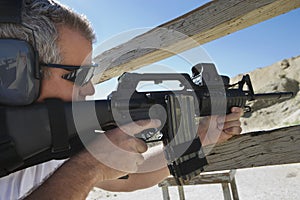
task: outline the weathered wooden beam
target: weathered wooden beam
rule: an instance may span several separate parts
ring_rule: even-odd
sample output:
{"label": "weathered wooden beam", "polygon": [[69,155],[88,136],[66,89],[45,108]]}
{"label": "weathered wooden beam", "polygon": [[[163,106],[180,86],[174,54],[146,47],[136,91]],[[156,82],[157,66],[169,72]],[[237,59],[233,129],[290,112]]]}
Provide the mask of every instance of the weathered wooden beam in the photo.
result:
{"label": "weathered wooden beam", "polygon": [[[235,169],[248,168],[263,166],[286,164],[296,163],[300,163],[300,125],[296,126],[267,131],[256,132],[244,134],[232,138],[226,142],[215,146],[206,146],[204,149],[209,164],[205,166],[204,171],[207,172],[220,171],[217,173],[204,173],[184,184],[187,185],[208,184],[223,183],[231,183],[231,187],[236,187],[235,186]],[[174,186],[177,185],[175,178],[170,176],[160,183],[159,184],[160,187]],[[233,188],[233,194],[237,196],[237,189]]]}
{"label": "weathered wooden beam", "polygon": [[262,166],[276,165],[296,163],[300,163],[300,125],[267,131],[263,131],[244,134],[232,138],[226,142],[213,147],[209,146],[204,149],[207,155],[208,165],[204,168],[205,172],[224,170],[247,168]]}
{"label": "weathered wooden beam", "polygon": [[300,7],[300,0],[215,0],[204,5],[190,12],[171,21],[161,25],[141,35],[136,37],[131,40],[112,49],[106,51],[95,57],[95,61],[101,65],[103,70],[107,70],[103,74],[96,76],[94,82],[101,82],[121,74],[126,71],[131,71],[141,67],[161,60],[184,51],[211,41],[255,24],[287,12],[296,8]]}

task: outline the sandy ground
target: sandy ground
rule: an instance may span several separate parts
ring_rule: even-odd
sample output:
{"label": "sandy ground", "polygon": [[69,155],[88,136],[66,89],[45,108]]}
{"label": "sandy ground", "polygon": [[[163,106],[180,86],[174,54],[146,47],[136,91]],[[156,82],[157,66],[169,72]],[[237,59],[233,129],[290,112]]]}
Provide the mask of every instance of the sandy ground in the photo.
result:
{"label": "sandy ground", "polygon": [[[237,170],[236,179],[240,200],[300,200],[300,164],[289,164],[291,165],[286,165],[263,167],[248,169],[243,169]],[[125,193],[108,192],[97,188],[90,192],[87,200],[101,200],[105,199],[116,200],[132,200],[136,199],[141,200],[154,200],[163,199],[161,189],[157,186],[155,186],[150,188],[133,192]],[[215,184],[211,185],[184,186],[185,196],[187,200],[205,199],[212,200],[220,200],[224,199],[222,189],[220,184]],[[176,200],[179,199],[178,193],[176,187],[170,187],[169,191],[172,200]]]}

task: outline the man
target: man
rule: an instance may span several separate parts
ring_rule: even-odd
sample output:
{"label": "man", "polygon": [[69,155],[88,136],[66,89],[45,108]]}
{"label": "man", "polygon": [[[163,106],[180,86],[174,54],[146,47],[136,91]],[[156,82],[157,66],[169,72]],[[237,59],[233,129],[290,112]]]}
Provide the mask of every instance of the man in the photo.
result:
{"label": "man", "polygon": [[[19,171],[8,176],[0,179],[0,199],[20,199],[24,198],[33,199],[85,199],[91,188],[97,184],[103,188],[112,190],[127,191],[148,187],[157,183],[170,174],[165,166],[152,172],[142,173],[131,173],[128,180],[118,180],[118,178],[128,174],[130,172],[136,172],[142,163],[146,163],[153,158],[156,159],[164,159],[154,154],[149,154],[147,161],[142,154],[148,149],[146,145],[143,141],[131,136],[146,129],[159,127],[161,123],[157,120],[143,120],[137,122],[138,126],[134,123],[126,125],[121,129],[119,128],[107,131],[105,134],[113,144],[121,149],[134,153],[126,163],[126,171],[116,170],[95,159],[89,152],[85,150],[66,161],[51,161]],[[86,19],[63,6],[51,0],[24,0],[23,11],[23,23],[34,29],[35,33],[37,49],[39,53],[41,66],[43,66],[43,78],[39,97],[36,101],[40,102],[48,98],[59,98],[65,101],[80,100],[84,100],[86,96],[94,94],[94,87],[89,81],[83,85],[75,85],[73,80],[68,78],[71,72],[62,66],[70,66],[90,65],[91,61],[92,43],[94,39],[94,35],[90,26]],[[234,108],[233,113],[226,116],[225,123],[221,122],[218,124],[218,117],[211,117],[217,131],[219,126],[222,126],[223,131],[220,139],[225,140],[241,132],[239,119],[243,111],[238,108]],[[17,38],[26,40],[33,44],[31,32],[17,25],[6,25],[0,24],[0,38]],[[204,124],[199,132],[200,137],[206,137],[207,123]],[[56,68],[46,67],[49,63],[56,64],[60,64],[62,68]],[[100,142],[93,144],[100,149],[106,145]],[[123,133],[124,128],[131,131],[130,135]],[[141,184],[146,176],[148,181],[144,184]]]}

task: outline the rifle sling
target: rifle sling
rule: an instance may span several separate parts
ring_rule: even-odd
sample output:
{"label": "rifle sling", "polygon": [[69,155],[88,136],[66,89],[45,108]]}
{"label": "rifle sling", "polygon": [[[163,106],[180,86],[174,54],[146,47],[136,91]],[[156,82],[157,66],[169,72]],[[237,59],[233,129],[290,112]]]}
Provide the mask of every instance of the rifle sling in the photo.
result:
{"label": "rifle sling", "polygon": [[48,109],[48,112],[50,125],[52,140],[52,148],[51,150],[53,154],[53,157],[57,159],[65,158],[69,153],[70,147],[71,149],[69,142],[69,137],[66,118],[65,116],[64,105],[63,101],[59,99],[46,99],[45,101]]}
{"label": "rifle sling", "polygon": [[[70,124],[70,119],[67,123],[65,112],[64,102],[58,99],[50,99],[45,102],[47,108],[42,111],[36,107],[32,107],[30,109],[22,107],[18,108],[10,107],[0,107],[0,177],[6,176],[13,172],[54,159],[63,159],[68,158],[82,150],[84,147],[76,131],[72,127],[69,131],[67,124]],[[14,121],[10,115],[8,118],[8,113],[16,113],[14,114],[27,113],[23,116],[32,116],[30,120],[24,118],[25,122],[18,120]],[[25,144],[19,141],[27,139],[28,134],[32,135],[29,138],[35,138],[36,140],[31,142],[39,141],[40,142],[38,150],[34,143],[25,142]],[[50,136],[48,140],[43,139],[50,130]],[[26,153],[19,151],[22,149],[26,150]],[[45,126],[45,122],[49,124],[49,126]],[[40,128],[29,128],[33,126]],[[28,128],[28,130],[23,130],[23,128]],[[18,112],[14,112],[17,110],[21,110]],[[11,126],[7,126],[9,122]],[[11,127],[16,128],[11,130]],[[40,131],[44,132],[43,135]],[[29,122],[35,122],[33,124]],[[14,141],[17,139],[18,137],[18,141]]]}
{"label": "rifle sling", "polygon": [[1,108],[0,109],[0,167],[0,177],[1,177],[9,173],[9,171],[21,166],[23,164],[23,160],[17,152],[16,149],[15,144],[11,138],[8,134],[6,119],[6,114],[3,110],[5,109]]}

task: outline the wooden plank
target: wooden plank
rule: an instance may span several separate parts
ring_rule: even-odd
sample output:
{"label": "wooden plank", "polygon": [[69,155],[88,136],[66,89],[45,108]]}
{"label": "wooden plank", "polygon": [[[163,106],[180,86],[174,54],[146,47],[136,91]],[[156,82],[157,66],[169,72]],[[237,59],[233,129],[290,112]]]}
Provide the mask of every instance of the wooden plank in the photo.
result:
{"label": "wooden plank", "polygon": [[161,60],[184,51],[211,41],[255,24],[287,12],[296,8],[300,7],[300,0],[215,0],[204,5],[190,12],[171,21],[161,25],[141,35],[136,37],[131,40],[112,49],[106,51],[95,57],[95,62],[100,64],[105,72],[95,77],[94,82],[101,82],[122,74],[123,72],[135,70],[141,67]]}
{"label": "wooden plank", "polygon": [[211,171],[227,170],[234,169],[249,168],[263,166],[287,164],[296,163],[300,163],[300,125],[297,126],[289,127],[268,131],[264,131],[249,133],[234,137],[226,142],[212,147],[205,147],[205,151],[207,155],[208,164],[204,169],[206,172]]}
{"label": "wooden plank", "polygon": [[[223,183],[229,183],[234,182],[235,169],[248,168],[263,166],[278,165],[285,164],[300,163],[300,125],[295,126],[266,131],[262,131],[243,134],[232,138],[224,143],[213,146],[207,146],[203,148],[209,164],[204,167],[204,172],[208,172],[208,173],[203,173],[189,181],[186,185],[208,184]],[[168,177],[158,185],[161,187],[164,186],[172,186],[177,185],[175,179],[172,177]],[[217,173],[209,173],[217,170]]]}

